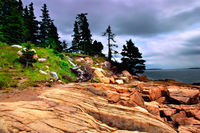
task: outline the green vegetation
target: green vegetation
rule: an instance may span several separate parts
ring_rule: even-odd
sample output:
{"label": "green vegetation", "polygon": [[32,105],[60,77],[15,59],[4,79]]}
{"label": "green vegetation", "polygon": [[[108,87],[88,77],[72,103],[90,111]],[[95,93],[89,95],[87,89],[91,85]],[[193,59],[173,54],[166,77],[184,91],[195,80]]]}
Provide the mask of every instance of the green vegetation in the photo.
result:
{"label": "green vegetation", "polygon": [[[26,67],[22,64],[19,61],[19,57],[17,54],[17,52],[22,49],[12,47],[4,44],[0,42],[0,89],[8,91],[10,87],[15,88],[17,87],[21,89],[25,88],[30,85],[33,86],[37,86],[37,83],[44,82],[48,81],[52,77],[48,74],[46,75],[39,73],[39,70],[52,72],[52,71],[57,73],[59,78],[63,81],[67,83],[68,82],[72,82],[75,80],[76,76],[75,74],[71,73],[70,68],[71,67],[67,60],[64,58],[64,54],[63,56],[58,56],[53,53],[53,49],[32,47],[36,50],[36,52],[38,57],[41,58],[48,58],[47,61],[42,63],[38,62],[34,63],[32,66]],[[48,66],[49,68],[46,67]]]}

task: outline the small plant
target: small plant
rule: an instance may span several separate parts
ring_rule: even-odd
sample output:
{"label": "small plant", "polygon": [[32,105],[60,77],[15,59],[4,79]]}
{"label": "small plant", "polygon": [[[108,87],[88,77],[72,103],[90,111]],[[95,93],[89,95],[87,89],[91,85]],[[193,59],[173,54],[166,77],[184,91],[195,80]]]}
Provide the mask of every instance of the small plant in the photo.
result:
{"label": "small plant", "polygon": [[22,64],[26,65],[26,68],[29,64],[30,65],[32,66],[32,62],[33,63],[37,62],[37,59],[34,58],[34,55],[36,55],[36,51],[34,49],[33,50],[31,45],[30,42],[27,42],[27,44],[25,48],[23,49],[22,49],[21,53],[22,51],[22,56],[19,58],[21,59],[19,59]]}

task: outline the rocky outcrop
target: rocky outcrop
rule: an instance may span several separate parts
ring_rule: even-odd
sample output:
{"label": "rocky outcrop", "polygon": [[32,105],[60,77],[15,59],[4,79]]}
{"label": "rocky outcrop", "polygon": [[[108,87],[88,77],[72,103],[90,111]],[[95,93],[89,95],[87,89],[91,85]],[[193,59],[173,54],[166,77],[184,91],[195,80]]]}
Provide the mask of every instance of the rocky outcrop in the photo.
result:
{"label": "rocky outcrop", "polygon": [[[39,95],[40,100],[36,101],[22,101],[6,103],[0,102],[0,131],[9,132],[36,132],[40,133],[47,132],[55,133],[70,132],[113,132],[117,133],[132,132],[137,132],[135,131],[153,133],[158,132],[169,133],[173,133],[177,132],[162,120],[159,116],[153,115],[149,113],[144,109],[145,105],[143,100],[139,93],[134,89],[130,92],[130,96],[126,95],[129,93],[130,89],[125,87],[120,87],[116,85],[93,84],[91,83],[81,83],[77,84],[58,85],[46,90]],[[130,98],[129,101],[144,107],[132,106],[133,107],[124,106],[117,104],[123,99],[123,94]],[[135,100],[140,99],[137,101]]]}

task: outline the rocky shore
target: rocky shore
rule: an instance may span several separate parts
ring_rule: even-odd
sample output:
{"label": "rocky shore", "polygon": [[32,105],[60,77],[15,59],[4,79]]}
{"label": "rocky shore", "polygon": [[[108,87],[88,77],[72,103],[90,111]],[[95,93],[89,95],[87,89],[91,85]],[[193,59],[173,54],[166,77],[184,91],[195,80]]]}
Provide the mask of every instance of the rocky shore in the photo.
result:
{"label": "rocky shore", "polygon": [[[101,83],[92,83],[88,82],[64,84],[61,82],[56,82],[50,87],[43,85],[31,89],[23,90],[20,92],[9,94],[0,94],[0,132],[7,133],[94,133],[98,132],[129,133],[177,133],[200,133],[200,119],[199,86],[182,83],[173,80],[157,81],[152,81],[147,79],[145,75],[139,77],[131,75],[126,71],[124,71],[119,75],[110,72],[106,72],[99,68],[92,67],[95,75]],[[90,60],[89,64],[93,65]],[[110,64],[103,64],[106,66]]]}
{"label": "rocky shore", "polygon": [[57,84],[38,93],[37,99],[27,101],[18,99],[18,101],[10,102],[0,102],[0,131],[8,133],[13,132],[19,132],[23,133],[27,132],[32,133],[42,133],[47,132],[51,133],[72,132],[84,133],[97,132],[110,132],[119,133],[144,132],[153,133],[157,132],[168,133],[178,132],[183,133],[195,133],[200,132],[200,120],[199,87],[185,84],[170,80],[171,81],[151,81],[145,82],[137,81],[133,81],[128,84],[121,85],[97,83],[83,83]]}

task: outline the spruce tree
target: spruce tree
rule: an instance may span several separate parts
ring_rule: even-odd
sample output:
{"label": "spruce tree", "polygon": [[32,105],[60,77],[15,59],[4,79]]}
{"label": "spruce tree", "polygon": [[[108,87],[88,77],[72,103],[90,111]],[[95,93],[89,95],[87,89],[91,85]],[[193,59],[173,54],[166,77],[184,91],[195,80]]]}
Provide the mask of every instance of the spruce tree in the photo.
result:
{"label": "spruce tree", "polygon": [[24,23],[24,28],[25,26],[24,33],[24,41],[26,42],[31,41],[30,25],[31,21],[30,23],[30,18],[29,13],[27,5],[24,9],[23,17]]}
{"label": "spruce tree", "polygon": [[61,41],[60,43],[59,38],[57,31],[57,27],[53,24],[55,23],[51,22],[48,33],[48,36],[47,41],[49,45],[50,43],[50,48],[53,48],[55,51],[60,52],[62,51]]}
{"label": "spruce tree", "polygon": [[94,55],[100,56],[101,55],[102,55],[103,46],[101,42],[97,42],[96,39],[93,43],[93,47]]}
{"label": "spruce tree", "polygon": [[47,10],[47,6],[48,5],[44,4],[41,10],[42,12],[42,16],[40,16],[42,19],[41,23],[40,21],[39,34],[39,38],[40,46],[43,47],[48,47],[48,44],[46,42],[48,37],[48,33],[50,29],[49,30],[50,26],[50,25],[53,20],[50,19],[49,15],[49,11]]}
{"label": "spruce tree", "polygon": [[107,29],[106,28],[106,32],[105,33],[104,31],[102,36],[104,36],[108,35],[108,40],[107,38],[108,42],[108,60],[111,61],[112,56],[113,58],[112,54],[117,54],[118,52],[112,48],[115,47],[117,48],[118,46],[115,44],[111,44],[110,41],[111,39],[113,42],[117,42],[114,40],[115,34],[112,33],[110,25],[109,25]]}
{"label": "spruce tree", "polygon": [[93,54],[93,50],[92,39],[91,40],[92,35],[91,35],[89,27],[89,23],[87,21],[87,16],[86,18],[87,13],[82,13],[77,15],[76,20],[74,26],[74,33],[73,38],[74,36],[72,43],[72,48],[74,51],[79,50],[76,52],[80,51],[79,52],[84,54],[91,55]]}
{"label": "spruce tree", "polygon": [[73,38],[72,43],[72,47],[70,49],[71,53],[72,52],[78,53],[79,51],[79,45],[81,38],[79,31],[79,29],[77,21],[75,21],[74,26],[74,30],[73,28],[74,35],[72,35]]}
{"label": "spruce tree", "polygon": [[1,37],[1,41],[5,42],[10,45],[13,43],[19,44],[19,43],[23,42],[23,33],[24,29],[22,13],[18,10],[18,2],[15,0],[1,0],[0,4],[1,4],[0,10],[1,14],[0,26],[1,34],[3,34],[4,35],[0,35]]}
{"label": "spruce tree", "polygon": [[127,41],[126,45],[123,45],[123,48],[121,54],[123,56],[122,61],[123,68],[130,72],[131,74],[142,73],[144,72],[145,68],[145,60],[142,59],[142,55],[139,51],[139,50],[134,44],[132,41],[133,40],[128,40],[130,41]]}
{"label": "spruce tree", "polygon": [[37,21],[35,16],[34,13],[33,3],[31,1],[31,4],[29,4],[29,9],[28,14],[29,12],[29,25],[31,40],[30,41],[35,44],[37,45],[38,33],[39,27],[38,26],[39,22]]}

